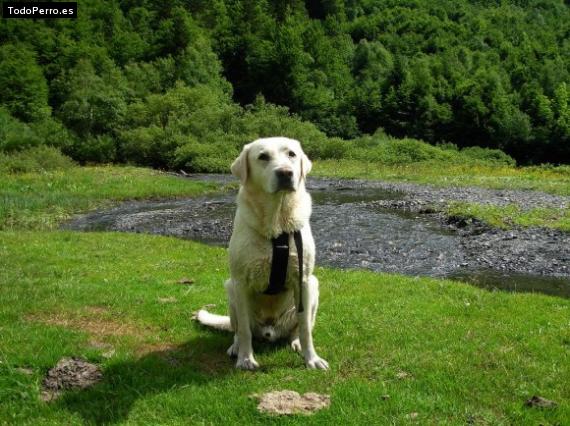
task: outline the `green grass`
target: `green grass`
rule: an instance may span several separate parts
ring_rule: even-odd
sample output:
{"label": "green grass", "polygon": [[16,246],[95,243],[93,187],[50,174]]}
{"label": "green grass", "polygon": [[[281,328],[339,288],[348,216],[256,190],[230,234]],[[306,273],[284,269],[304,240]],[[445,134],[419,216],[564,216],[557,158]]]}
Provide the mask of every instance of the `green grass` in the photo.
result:
{"label": "green grass", "polygon": [[97,167],[74,167],[63,170],[14,174],[0,173],[0,229],[51,229],[74,214],[125,199],[168,198],[196,195],[207,190],[214,190],[217,185],[198,182],[194,182],[172,176],[150,169],[122,166],[99,166]]}
{"label": "green grass", "polygon": [[566,166],[554,167],[522,167],[469,164],[460,165],[456,164],[447,164],[440,162],[423,162],[399,165],[389,165],[378,163],[350,160],[324,160],[315,162],[314,175],[321,176],[344,178],[375,179],[430,184],[440,186],[475,186],[493,189],[511,189],[534,190],[560,195],[570,195],[570,167]]}
{"label": "green grass", "polygon": [[[533,190],[570,197],[570,170],[569,166],[553,167],[522,167],[479,165],[473,164],[458,165],[429,162],[401,165],[388,165],[349,160],[337,161],[328,160],[315,162],[315,175],[327,177],[371,179],[428,184],[439,186],[474,186],[493,189]],[[570,208],[538,208],[525,211],[516,205],[500,206],[492,206],[476,203],[456,202],[448,206],[447,213],[459,216],[476,218],[505,229],[515,226],[529,227],[534,226],[570,231]]]}
{"label": "green grass", "polygon": [[[0,247],[0,327],[0,423],[66,424],[120,422],[140,423],[259,424],[266,418],[257,412],[249,394],[281,389],[327,393],[333,398],[331,408],[309,419],[283,418],[277,423],[292,424],[405,424],[408,413],[417,412],[419,424],[466,424],[469,418],[481,424],[567,424],[570,420],[570,358],[570,300],[531,294],[492,293],[454,282],[365,272],[316,269],[322,286],[321,307],[315,333],[316,346],[333,368],[328,372],[305,370],[301,357],[285,347],[257,346],[257,358],[263,368],[255,373],[236,371],[224,352],[231,342],[230,335],[203,329],[189,319],[192,311],[208,303],[216,303],[218,312],[226,311],[222,281],[228,276],[226,250],[172,238],[134,234],[50,232],[2,232]],[[60,400],[46,405],[38,399],[41,376],[63,356],[83,356],[104,366],[105,380],[91,389],[66,393]],[[524,408],[523,402],[536,393],[560,403],[554,410]],[[109,329],[109,324],[119,324],[126,333],[119,335],[92,332]],[[97,349],[94,341],[112,346],[116,352],[109,360],[102,355],[110,348]],[[184,276],[195,279],[190,287],[175,282]],[[31,376],[19,372],[21,367],[31,368]]]}
{"label": "green grass", "polygon": [[[95,167],[56,172],[0,176],[2,196],[12,209],[3,208],[0,250],[0,424],[99,424],[108,423],[153,424],[406,424],[410,413],[418,413],[417,424],[566,424],[570,422],[570,300],[536,294],[515,294],[490,292],[452,281],[320,268],[315,271],[321,282],[321,306],[314,337],[318,351],[333,367],[327,372],[305,370],[301,357],[285,347],[256,344],[257,358],[263,368],[256,373],[236,371],[224,352],[232,341],[229,335],[204,329],[191,321],[191,312],[207,303],[215,303],[217,312],[226,312],[222,283],[228,275],[226,250],[179,239],[138,234],[65,232],[53,230],[59,220],[75,212],[121,199],[201,194],[213,187],[143,169],[123,167]],[[104,381],[89,389],[68,392],[50,404],[39,399],[42,376],[63,356],[82,356],[103,366]],[[281,389],[327,393],[333,398],[331,407],[308,418],[270,418],[258,413],[249,394]],[[524,401],[536,394],[558,402],[558,408],[545,410],[523,407]],[[195,280],[191,286],[176,283],[182,276]]]}
{"label": "green grass", "polygon": [[476,218],[498,228],[508,229],[514,226],[531,227],[545,227],[570,232],[570,207],[565,209],[551,208],[537,208],[526,211],[522,210],[519,206],[512,204],[505,206],[496,206],[473,203],[463,203],[457,202],[451,204],[447,209],[447,214],[452,215],[470,218]]}

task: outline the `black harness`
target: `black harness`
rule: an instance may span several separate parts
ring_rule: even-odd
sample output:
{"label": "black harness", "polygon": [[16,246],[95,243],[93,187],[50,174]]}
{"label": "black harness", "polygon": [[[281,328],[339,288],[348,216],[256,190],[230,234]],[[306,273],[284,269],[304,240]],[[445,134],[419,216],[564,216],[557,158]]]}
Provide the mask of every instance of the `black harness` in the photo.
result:
{"label": "black harness", "polygon": [[[271,295],[275,295],[284,291],[287,274],[290,244],[289,246],[290,237],[289,233],[284,232],[277,237],[272,239],[272,261],[269,281],[269,285],[264,294]],[[299,305],[297,310],[298,314],[304,311],[302,299],[303,263],[303,245],[301,231],[293,231],[293,237],[297,252],[298,261],[299,277],[298,283],[299,287]]]}

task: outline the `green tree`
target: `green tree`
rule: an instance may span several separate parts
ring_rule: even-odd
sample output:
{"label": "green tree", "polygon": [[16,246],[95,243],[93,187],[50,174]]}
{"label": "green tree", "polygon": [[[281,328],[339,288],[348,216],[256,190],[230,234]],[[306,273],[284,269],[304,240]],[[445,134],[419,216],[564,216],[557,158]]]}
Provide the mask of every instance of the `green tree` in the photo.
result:
{"label": "green tree", "polygon": [[27,45],[8,43],[0,46],[0,85],[1,89],[0,104],[5,106],[15,117],[27,122],[44,119],[49,116],[51,112],[48,103],[48,87],[41,68],[36,61],[36,54]]}

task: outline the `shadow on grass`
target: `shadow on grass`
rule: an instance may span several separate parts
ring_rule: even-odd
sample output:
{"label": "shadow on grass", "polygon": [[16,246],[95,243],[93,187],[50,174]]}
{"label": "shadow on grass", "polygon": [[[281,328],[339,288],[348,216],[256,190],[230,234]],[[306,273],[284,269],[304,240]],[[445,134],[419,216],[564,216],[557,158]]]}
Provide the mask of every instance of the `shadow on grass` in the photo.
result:
{"label": "shadow on grass", "polygon": [[[226,352],[232,339],[230,334],[215,332],[209,334],[201,335],[183,344],[166,349],[150,352],[137,359],[117,362],[110,365],[103,371],[103,380],[95,386],[83,390],[65,393],[54,404],[63,409],[79,414],[87,424],[105,425],[118,423],[127,419],[134,403],[141,398],[187,386],[204,385],[223,378],[235,371],[235,359],[230,359]],[[287,349],[288,344],[285,340],[273,343],[255,341],[254,348],[256,353],[270,353]],[[261,371],[265,371],[267,367],[261,367]]]}
{"label": "shadow on grass", "polygon": [[134,403],[140,398],[186,386],[204,385],[220,379],[234,371],[234,364],[225,353],[229,343],[228,337],[214,332],[214,334],[197,337],[183,344],[166,349],[148,353],[137,359],[116,362],[104,369],[102,381],[93,387],[74,392],[68,392],[55,402],[59,407],[79,414],[87,424],[113,424],[126,420]]}

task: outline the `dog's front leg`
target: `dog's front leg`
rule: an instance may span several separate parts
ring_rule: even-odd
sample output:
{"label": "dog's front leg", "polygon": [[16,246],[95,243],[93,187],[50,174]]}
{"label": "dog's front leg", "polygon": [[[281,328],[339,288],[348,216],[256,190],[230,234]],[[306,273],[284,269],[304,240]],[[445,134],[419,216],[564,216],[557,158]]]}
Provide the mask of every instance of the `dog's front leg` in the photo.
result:
{"label": "dog's front leg", "polygon": [[318,281],[316,277],[312,275],[308,278],[307,283],[303,282],[303,291],[302,295],[304,311],[298,314],[299,334],[302,351],[305,361],[306,367],[313,369],[329,369],[327,361],[319,357],[315,350],[312,337],[312,333],[314,322],[314,314],[316,314],[316,308],[315,304],[318,299]]}
{"label": "dog's front leg", "polygon": [[236,302],[235,306],[237,318],[237,339],[239,343],[238,356],[236,367],[242,369],[253,370],[259,367],[259,365],[254,358],[252,344],[252,337],[250,321],[251,321],[250,314],[251,313],[249,296],[243,286],[238,284],[235,289]]}

